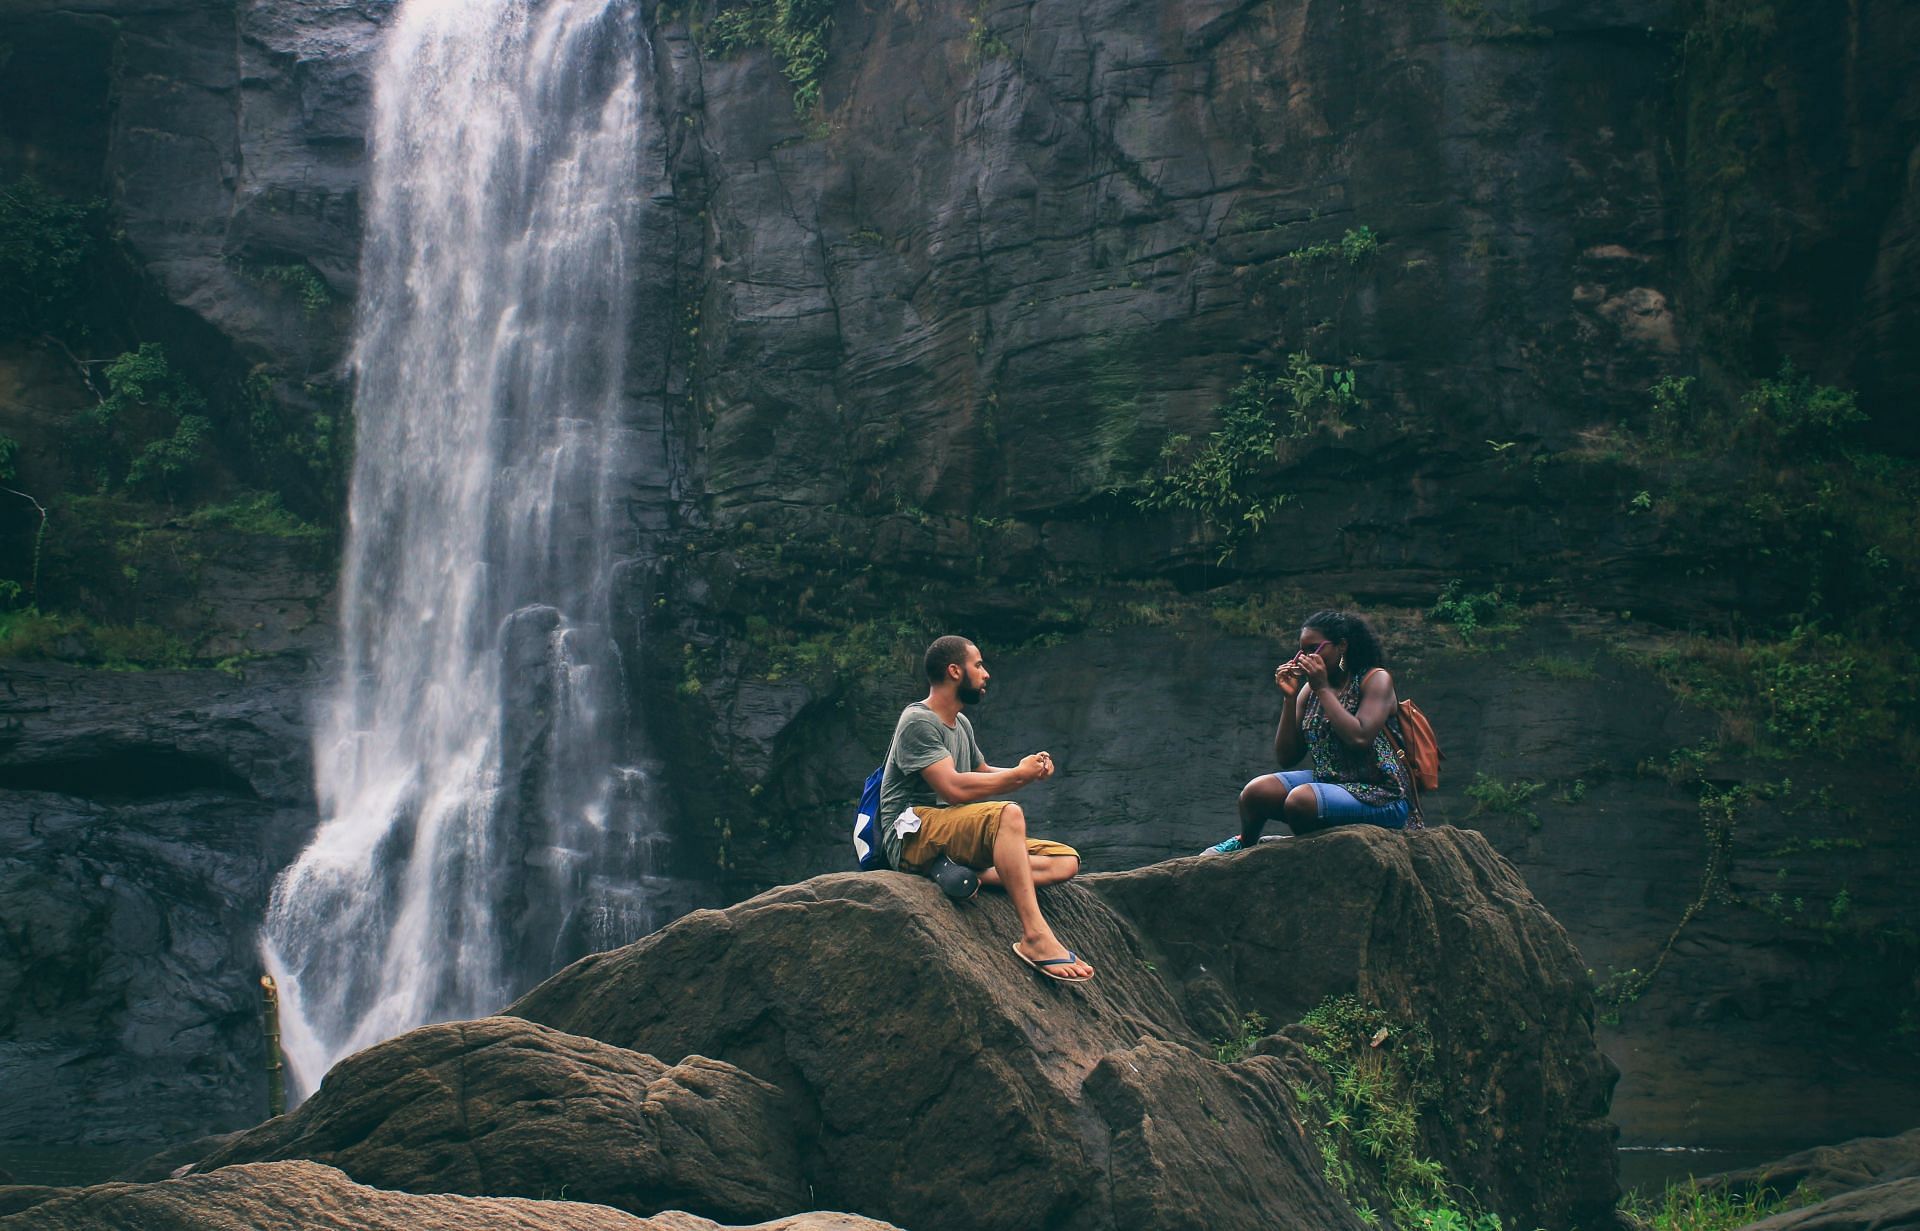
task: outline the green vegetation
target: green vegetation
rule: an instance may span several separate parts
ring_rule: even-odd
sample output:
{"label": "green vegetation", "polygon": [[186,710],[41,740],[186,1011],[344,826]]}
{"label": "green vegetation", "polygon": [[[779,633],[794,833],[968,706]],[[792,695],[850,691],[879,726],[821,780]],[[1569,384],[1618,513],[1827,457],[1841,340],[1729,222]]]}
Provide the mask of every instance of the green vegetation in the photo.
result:
{"label": "green vegetation", "polygon": [[1431,622],[1452,626],[1462,637],[1471,638],[1477,633],[1511,631],[1519,626],[1519,607],[1504,595],[1499,584],[1481,593],[1467,593],[1461,580],[1455,579],[1448,582],[1428,613]]}
{"label": "green vegetation", "polygon": [[1433,1041],[1424,1027],[1391,1022],[1385,1013],[1348,995],[1326,999],[1301,1020],[1317,1036],[1304,1049],[1326,1074],[1325,1083],[1295,1087],[1295,1093],[1321,1156],[1324,1178],[1351,1202],[1362,1221],[1372,1225],[1381,1221],[1367,1197],[1378,1194],[1396,1231],[1499,1231],[1500,1219],[1460,1198],[1441,1163],[1422,1155],[1418,1128],[1422,1111],[1439,1102],[1440,1087],[1432,1066]]}
{"label": "green vegetation", "polygon": [[332,305],[333,295],[329,286],[311,266],[302,263],[259,267],[248,271],[256,278],[267,283],[282,286],[297,294],[305,312],[310,318]]}
{"label": "green vegetation", "polygon": [[792,88],[795,115],[807,115],[820,101],[820,73],[828,53],[828,37],[832,22],[832,0],[746,0],[718,12],[706,26],[703,51],[717,58],[727,58],[753,47],[765,47]]}
{"label": "green vegetation", "polygon": [[1799,624],[1781,638],[1737,640],[1692,637],[1654,653],[1637,655],[1681,698],[1716,712],[1722,745],[1764,758],[1811,754],[1845,756],[1885,745],[1895,735],[1897,710],[1912,703],[1912,655],[1895,647],[1871,646],[1858,639],[1820,631],[1816,625]]}
{"label": "green vegetation", "polygon": [[1568,681],[1591,680],[1597,678],[1598,673],[1592,657],[1581,659],[1569,655],[1551,654],[1539,654],[1527,660],[1523,665],[1525,669],[1555,680]]}
{"label": "green vegetation", "polygon": [[991,31],[987,24],[986,15],[983,11],[969,14],[968,55],[970,61],[977,63],[991,59],[1007,59],[1013,57],[1013,50],[1007,42]]}
{"label": "green vegetation", "polygon": [[1637,1225],[1649,1231],[1733,1231],[1785,1211],[1813,1204],[1820,1199],[1817,1193],[1803,1185],[1784,1198],[1768,1188],[1752,1194],[1677,1182],[1668,1184],[1660,1196],[1649,1198],[1636,1191],[1623,1195],[1619,1208]]}
{"label": "green vegetation", "polygon": [[8,289],[0,299],[0,336],[50,335],[78,338],[86,333],[83,317],[88,267],[104,245],[104,202],[72,202],[50,191],[30,176],[0,187],[0,285]]}
{"label": "green vegetation", "polygon": [[1345,416],[1360,405],[1353,372],[1315,364],[1304,351],[1290,356],[1285,372],[1273,375],[1250,374],[1233,390],[1221,408],[1221,426],[1198,444],[1185,434],[1172,437],[1161,447],[1161,472],[1150,477],[1135,506],[1148,510],[1186,510],[1197,514],[1207,530],[1221,538],[1220,561],[1230,558],[1247,536],[1257,533],[1293,496],[1276,489],[1282,440],[1305,438],[1321,430],[1339,437],[1350,429]]}
{"label": "green vegetation", "polygon": [[1231,1038],[1216,1041],[1216,1059],[1223,1063],[1230,1063],[1243,1058],[1254,1044],[1268,1033],[1268,1020],[1259,1012],[1249,1012],[1241,1019],[1236,1034]]}
{"label": "green vegetation", "polygon": [[182,488],[181,478],[199,461],[212,427],[204,394],[170,365],[164,348],[159,343],[144,343],[135,351],[122,353],[103,367],[108,392],[97,404],[76,414],[70,446],[75,466],[90,474],[96,489],[103,492],[122,487],[146,495],[170,498]]}
{"label": "green vegetation", "polygon": [[1529,802],[1546,787],[1545,783],[1522,779],[1503,782],[1483,772],[1476,774],[1474,781],[1465,789],[1465,793],[1475,804],[1472,814],[1493,813],[1519,816],[1528,822],[1530,828],[1537,830],[1540,826],[1539,818]]}
{"label": "green vegetation", "polygon": [[1299,265],[1308,265],[1343,259],[1350,266],[1359,266],[1379,249],[1378,237],[1367,225],[1348,229],[1338,241],[1324,241],[1285,253],[1285,259]]}
{"label": "green vegetation", "polygon": [[0,659],[56,658],[114,670],[182,668],[195,664],[191,651],[178,637],[144,622],[127,625],[94,622],[84,617],[46,613],[32,607],[16,611],[0,612]]}
{"label": "green vegetation", "polygon": [[327,539],[331,535],[323,528],[305,521],[287,510],[278,494],[270,492],[253,492],[243,494],[224,504],[206,506],[185,517],[185,524],[193,528],[223,528],[247,534],[286,539]]}

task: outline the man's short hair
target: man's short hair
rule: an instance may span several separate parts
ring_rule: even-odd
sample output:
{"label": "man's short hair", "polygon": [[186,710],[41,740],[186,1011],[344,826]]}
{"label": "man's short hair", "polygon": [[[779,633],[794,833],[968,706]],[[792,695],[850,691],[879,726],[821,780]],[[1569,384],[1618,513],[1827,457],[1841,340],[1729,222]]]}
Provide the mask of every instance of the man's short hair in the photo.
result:
{"label": "man's short hair", "polygon": [[973,644],[966,638],[956,635],[945,635],[932,642],[925,654],[925,672],[930,683],[938,683],[946,678],[948,665],[960,664],[964,671],[967,664],[968,652]]}

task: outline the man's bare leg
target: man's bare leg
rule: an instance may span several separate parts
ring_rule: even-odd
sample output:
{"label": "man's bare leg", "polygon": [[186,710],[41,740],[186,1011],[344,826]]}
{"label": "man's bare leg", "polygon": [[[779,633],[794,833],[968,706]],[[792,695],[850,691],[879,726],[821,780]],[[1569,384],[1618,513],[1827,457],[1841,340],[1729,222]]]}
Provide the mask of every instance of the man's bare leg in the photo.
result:
{"label": "man's bare leg", "polygon": [[[1028,958],[1037,961],[1065,957],[1069,952],[1054,934],[1041,913],[1036,896],[1034,873],[1026,843],[1027,837],[1023,811],[1016,804],[1008,804],[1000,815],[999,827],[994,846],[994,873],[1015,907],[1023,932],[1019,950]],[[1084,961],[1052,968],[1077,978],[1091,977],[1094,969]]]}
{"label": "man's bare leg", "polygon": [[[1028,859],[1033,881],[1036,888],[1062,883],[1078,874],[1080,865],[1077,857],[1029,854]],[[990,867],[979,874],[980,883],[987,886],[1000,887],[1000,879],[996,868]]]}

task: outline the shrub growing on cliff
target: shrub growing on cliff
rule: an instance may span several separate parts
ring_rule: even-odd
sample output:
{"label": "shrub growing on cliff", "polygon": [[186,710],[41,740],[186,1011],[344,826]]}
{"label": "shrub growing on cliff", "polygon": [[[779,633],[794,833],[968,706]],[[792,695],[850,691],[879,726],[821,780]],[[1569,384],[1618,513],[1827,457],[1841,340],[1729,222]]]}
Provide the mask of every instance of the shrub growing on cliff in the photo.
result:
{"label": "shrub growing on cliff", "polygon": [[73,442],[78,463],[93,474],[97,487],[104,492],[118,485],[156,495],[175,495],[182,475],[198,462],[212,430],[205,396],[170,364],[163,346],[145,342],[135,351],[123,353],[106,365],[104,373],[109,393],[96,405],[77,414]]}
{"label": "shrub growing on cliff", "polygon": [[69,337],[83,332],[80,317],[86,283],[84,271],[100,240],[104,207],[100,202],[74,203],[50,191],[31,178],[21,178],[0,189],[0,285],[8,289],[0,298],[0,335],[18,336],[45,333]]}
{"label": "shrub growing on cliff", "polygon": [[1296,264],[1311,264],[1339,259],[1351,266],[1358,266],[1378,250],[1378,236],[1366,225],[1346,230],[1339,241],[1323,241],[1286,253],[1286,259]]}
{"label": "shrub growing on cliff", "polygon": [[1366,1223],[1379,1221],[1366,1197],[1370,1193],[1383,1198],[1396,1231],[1501,1231],[1498,1216],[1461,1204],[1442,1164],[1420,1153],[1419,1122],[1422,1108],[1437,1101],[1440,1087],[1432,1071],[1432,1041],[1425,1028],[1392,1022],[1382,1010],[1363,1004],[1351,995],[1326,999],[1301,1020],[1315,1035],[1304,1049],[1329,1077],[1326,1085],[1295,1088],[1322,1157],[1324,1178],[1351,1202]]}
{"label": "shrub growing on cliff", "polygon": [[766,47],[792,88],[795,115],[805,115],[818,103],[820,92],[819,74],[827,56],[827,41],[832,22],[832,0],[750,0],[719,12],[707,26],[703,50],[716,58],[726,58],[752,47]]}
{"label": "shrub growing on cliff", "polygon": [[1301,351],[1290,356],[1284,373],[1249,375],[1233,389],[1221,409],[1221,426],[1198,445],[1187,435],[1172,436],[1161,449],[1161,472],[1150,477],[1135,506],[1148,510],[1186,510],[1196,513],[1206,528],[1222,537],[1221,562],[1229,558],[1249,534],[1257,533],[1293,496],[1274,489],[1281,442],[1325,431],[1338,437],[1350,429],[1345,414],[1360,405],[1352,370],[1329,370]]}

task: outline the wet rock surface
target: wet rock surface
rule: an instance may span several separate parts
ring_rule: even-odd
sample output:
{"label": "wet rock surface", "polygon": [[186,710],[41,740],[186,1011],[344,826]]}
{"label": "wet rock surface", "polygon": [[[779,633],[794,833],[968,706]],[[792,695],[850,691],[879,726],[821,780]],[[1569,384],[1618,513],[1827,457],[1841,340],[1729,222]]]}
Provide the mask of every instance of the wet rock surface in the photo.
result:
{"label": "wet rock surface", "polygon": [[673,1064],[508,1017],[418,1029],[342,1061],[300,1110],[235,1137],[199,1161],[195,1171],[206,1172],[238,1162],[308,1159],[339,1168],[361,1184],[406,1192],[565,1198],[647,1214],[679,1208],[731,1222],[788,1214],[809,1204],[779,1091],[727,1064],[694,1055]]}
{"label": "wet rock surface", "polygon": [[1920,1226],[1920,1178],[1905,1178],[1857,1190],[1799,1210],[1789,1211],[1749,1225],[1757,1231],[1909,1231]]}
{"label": "wet rock surface", "polygon": [[0,1074],[8,1090],[8,1138],[25,1143],[164,1141],[256,1119],[266,1104],[255,933],[274,874],[302,846],[314,823],[306,759],[307,666],[294,660],[255,663],[244,681],[218,672],[112,672],[51,665],[15,665],[0,675],[0,898],[7,902],[0,942]]}
{"label": "wet rock surface", "polygon": [[[0,1226],[38,1231],[99,1231],[136,1225],[154,1231],[608,1231],[723,1231],[718,1223],[677,1211],[644,1220],[608,1207],[561,1199],[537,1200],[396,1193],[356,1184],[336,1169],[307,1161],[230,1166],[215,1173],[155,1184],[112,1184],[77,1190],[0,1189],[0,1211],[22,1197],[35,1202],[0,1216]],[[889,1231],[887,1223],[836,1213],[805,1213],[755,1225],[750,1231]]]}
{"label": "wet rock surface", "polygon": [[1251,1011],[1290,1024],[1328,997],[1352,993],[1432,1032],[1445,1114],[1422,1119],[1421,1146],[1491,1208],[1530,1225],[1602,1225],[1616,1196],[1607,1101],[1614,1075],[1593,1044],[1585,974],[1565,935],[1479,835],[1445,829],[1411,836],[1353,830],[1222,859],[1193,859],[1087,879],[1047,891],[1043,904],[1060,936],[1099,969],[1094,982],[1073,988],[1040,980],[1007,950],[1017,931],[1010,905],[999,895],[956,909],[926,880],[890,873],[825,876],[719,911],[698,911],[641,943],[577,962],[510,1007],[513,1014],[650,1055],[711,1055],[780,1088],[795,1110],[803,1170],[819,1201],[923,1228],[1356,1226],[1349,1205],[1327,1184],[1293,1092],[1312,1062],[1284,1032],[1232,1065],[1214,1061],[1211,1050]]}
{"label": "wet rock surface", "polygon": [[[1862,1138],[1803,1151],[1760,1166],[1717,1174],[1700,1181],[1701,1188],[1750,1195],[1768,1191],[1785,1198],[1803,1190],[1832,1198],[1895,1182],[1920,1178],[1920,1128],[1894,1137]],[[1920,1210],[1920,1204],[1908,1208]]]}

